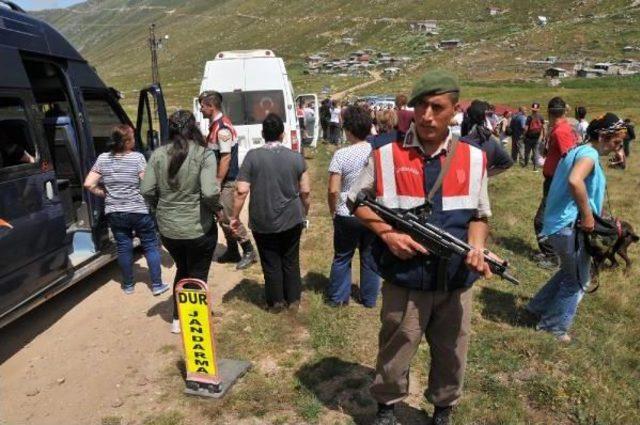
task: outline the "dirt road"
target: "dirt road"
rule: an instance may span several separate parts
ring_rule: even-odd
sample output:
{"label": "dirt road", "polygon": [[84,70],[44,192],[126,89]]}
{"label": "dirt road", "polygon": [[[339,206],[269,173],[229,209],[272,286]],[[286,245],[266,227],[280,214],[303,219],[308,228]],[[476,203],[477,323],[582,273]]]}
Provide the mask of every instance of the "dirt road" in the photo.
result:
{"label": "dirt road", "polygon": [[341,99],[351,93],[357,90],[367,87],[376,83],[382,80],[382,77],[380,71],[369,71],[370,76],[371,75],[372,79],[368,81],[348,88],[340,92],[334,94],[331,98],[337,99]]}
{"label": "dirt road", "polygon": [[[181,338],[168,330],[173,308],[169,292],[154,298],[145,283],[149,281],[144,258],[139,258],[135,267],[136,289],[134,295],[124,295],[117,284],[119,273],[118,265],[113,263],[0,331],[0,425],[90,425],[103,423],[104,418],[123,417],[126,424],[141,423],[142,418],[170,407],[171,397],[164,393],[159,381],[168,368],[175,368],[175,350],[181,350]],[[214,289],[214,305],[224,314],[221,304],[222,296],[242,279],[242,274],[228,265],[213,264],[210,276]],[[171,257],[165,252],[163,256],[163,280],[172,282],[175,271]]]}

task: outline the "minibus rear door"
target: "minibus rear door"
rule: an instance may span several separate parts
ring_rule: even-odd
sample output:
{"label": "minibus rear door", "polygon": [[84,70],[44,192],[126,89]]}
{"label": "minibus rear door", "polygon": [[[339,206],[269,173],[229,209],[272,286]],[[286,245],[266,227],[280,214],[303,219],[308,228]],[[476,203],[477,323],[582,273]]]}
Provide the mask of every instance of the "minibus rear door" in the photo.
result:
{"label": "minibus rear door", "polygon": [[167,143],[168,139],[168,123],[166,109],[163,94],[160,85],[152,85],[141,90],[139,97],[138,109],[136,125],[136,139],[139,150],[148,158],[153,150]]}

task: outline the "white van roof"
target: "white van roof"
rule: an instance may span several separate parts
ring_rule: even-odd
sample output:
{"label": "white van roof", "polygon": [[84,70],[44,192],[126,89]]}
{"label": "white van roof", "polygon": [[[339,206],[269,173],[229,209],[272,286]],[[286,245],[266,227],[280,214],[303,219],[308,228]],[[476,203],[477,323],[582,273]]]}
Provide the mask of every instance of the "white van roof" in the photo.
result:
{"label": "white van roof", "polygon": [[220,52],[215,56],[215,60],[236,59],[259,58],[271,58],[276,57],[272,50],[265,49],[258,49],[254,50],[244,50],[224,51]]}
{"label": "white van roof", "polygon": [[274,56],[268,57],[250,57],[245,59],[213,60],[206,63],[205,70],[201,86],[201,92],[207,90],[215,90],[221,92],[267,90],[284,90],[284,86],[287,82],[286,70],[282,59]]}

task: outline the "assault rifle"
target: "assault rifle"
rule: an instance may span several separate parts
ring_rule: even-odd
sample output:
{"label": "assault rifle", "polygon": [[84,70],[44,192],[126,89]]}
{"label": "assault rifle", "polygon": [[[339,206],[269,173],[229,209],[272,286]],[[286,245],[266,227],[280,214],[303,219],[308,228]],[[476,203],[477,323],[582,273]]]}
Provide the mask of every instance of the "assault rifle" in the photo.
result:
{"label": "assault rifle", "polygon": [[[398,230],[406,233],[430,252],[439,257],[448,258],[454,254],[465,258],[469,252],[475,248],[438,227],[419,217],[427,211],[425,207],[418,211],[398,212],[370,199],[364,192],[360,192],[351,209],[352,213],[360,206],[367,206],[386,222]],[[500,261],[491,256],[489,251],[485,249],[483,253],[485,262],[489,265],[491,272],[515,285],[519,285],[519,281],[507,272],[508,261]]]}

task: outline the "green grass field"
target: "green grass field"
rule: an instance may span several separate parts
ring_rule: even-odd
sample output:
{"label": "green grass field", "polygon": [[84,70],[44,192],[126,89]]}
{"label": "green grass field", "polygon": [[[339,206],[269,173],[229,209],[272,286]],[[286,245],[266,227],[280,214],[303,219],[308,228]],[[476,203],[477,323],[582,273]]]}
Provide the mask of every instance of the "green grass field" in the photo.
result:
{"label": "green grass field", "polygon": [[[491,248],[510,260],[523,285],[515,287],[496,278],[475,284],[471,342],[464,398],[454,417],[454,424],[562,424],[603,425],[635,424],[640,414],[640,316],[637,306],[640,270],[636,266],[627,277],[620,271],[605,272],[601,277],[602,286],[596,294],[586,296],[580,307],[572,334],[574,341],[568,345],[559,344],[551,336],[517,324],[518,311],[551,274],[536,267],[530,258],[535,249],[532,221],[541,193],[541,175],[517,167],[491,180],[490,191],[494,215],[491,221]],[[180,403],[184,411],[215,424],[238,422],[278,424],[368,424],[375,412],[375,404],[368,393],[377,347],[378,309],[368,310],[354,303],[347,308],[333,309],[323,303],[323,290],[326,285],[332,256],[332,225],[325,202],[326,171],[333,149],[322,145],[308,162],[313,175],[311,227],[304,235],[302,249],[304,288],[302,308],[298,316],[269,314],[261,308],[263,279],[256,267],[224,299],[226,313],[217,332],[220,355],[248,359],[254,363],[253,369],[223,402],[215,403],[182,397]],[[633,196],[638,186],[637,162],[633,156],[628,171],[607,170],[613,212],[633,223],[640,223],[640,208]],[[426,424],[426,417],[420,408],[431,409],[420,396],[427,383],[428,347],[423,342],[412,366],[413,391],[408,404],[399,409],[404,424]],[[171,366],[165,383],[168,393],[178,393],[184,385],[179,371]],[[151,418],[144,424],[189,423],[179,412],[171,411],[168,417]],[[630,255],[637,257],[638,247],[634,245]]]}

